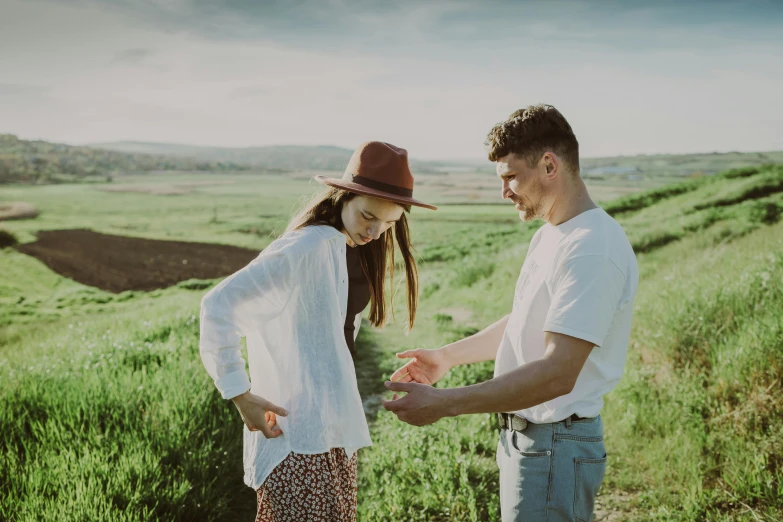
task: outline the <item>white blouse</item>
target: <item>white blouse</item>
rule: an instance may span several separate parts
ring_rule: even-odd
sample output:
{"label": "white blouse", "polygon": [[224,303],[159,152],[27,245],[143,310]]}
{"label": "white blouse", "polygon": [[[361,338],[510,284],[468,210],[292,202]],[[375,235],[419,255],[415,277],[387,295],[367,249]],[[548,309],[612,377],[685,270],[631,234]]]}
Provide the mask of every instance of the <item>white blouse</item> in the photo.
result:
{"label": "white blouse", "polygon": [[[273,242],[249,265],[222,281],[202,299],[200,319],[200,353],[204,364],[223,398],[230,399],[249,390],[288,410],[288,417],[276,416],[283,435],[267,440],[261,431],[244,430],[244,455],[245,483],[254,489],[259,488],[272,470],[292,452],[303,454],[327,453],[331,448],[344,447],[350,457],[359,448],[372,445],[358,389],[354,366],[344,335],[348,288],[346,257],[346,239],[343,233],[330,226],[309,226],[286,234]],[[250,379],[246,372],[240,346],[240,338],[246,336]]]}

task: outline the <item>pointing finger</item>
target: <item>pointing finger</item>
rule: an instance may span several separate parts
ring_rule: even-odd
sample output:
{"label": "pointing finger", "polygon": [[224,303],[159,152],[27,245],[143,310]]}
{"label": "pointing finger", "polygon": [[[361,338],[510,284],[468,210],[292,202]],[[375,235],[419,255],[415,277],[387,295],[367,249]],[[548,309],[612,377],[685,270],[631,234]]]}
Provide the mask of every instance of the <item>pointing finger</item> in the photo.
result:
{"label": "pointing finger", "polygon": [[418,384],[409,382],[394,382],[386,381],[385,386],[388,390],[395,391],[408,392],[413,391]]}

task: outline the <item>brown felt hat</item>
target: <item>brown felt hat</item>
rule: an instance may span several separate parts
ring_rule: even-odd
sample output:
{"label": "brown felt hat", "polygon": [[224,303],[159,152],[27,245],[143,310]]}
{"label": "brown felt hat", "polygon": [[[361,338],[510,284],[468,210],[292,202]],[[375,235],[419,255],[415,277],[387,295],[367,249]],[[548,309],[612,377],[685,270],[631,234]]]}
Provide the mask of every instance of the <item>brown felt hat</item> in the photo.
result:
{"label": "brown felt hat", "polygon": [[318,182],[334,187],[359,194],[383,199],[406,205],[411,205],[436,210],[435,206],[422,202],[413,198],[414,179],[409,168],[406,150],[384,142],[371,141],[361,144],[354,152],[349,162],[342,179],[332,178],[319,175],[314,177]]}

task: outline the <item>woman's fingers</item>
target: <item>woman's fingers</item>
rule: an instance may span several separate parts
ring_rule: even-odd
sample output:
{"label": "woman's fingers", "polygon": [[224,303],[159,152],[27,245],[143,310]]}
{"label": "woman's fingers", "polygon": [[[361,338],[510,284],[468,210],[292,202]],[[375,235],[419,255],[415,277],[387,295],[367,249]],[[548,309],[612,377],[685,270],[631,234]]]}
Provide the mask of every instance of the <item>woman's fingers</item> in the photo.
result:
{"label": "woman's fingers", "polygon": [[268,401],[265,401],[264,408],[266,410],[285,417],[288,415],[288,411],[284,408],[276,405]]}
{"label": "woman's fingers", "polygon": [[276,438],[283,434],[277,423],[277,414],[284,417],[288,415],[288,411],[284,408],[277,405],[259,396],[249,393],[242,396],[234,402],[238,409],[246,427],[252,432],[260,431],[268,438]]}
{"label": "woman's fingers", "polygon": [[266,438],[276,438],[283,434],[279,427],[275,425],[274,428],[269,426],[265,424],[261,430]]}
{"label": "woman's fingers", "polygon": [[410,350],[398,353],[395,355],[399,358],[411,358],[416,357],[421,350],[419,349],[415,349],[417,350]]}
{"label": "woman's fingers", "polygon": [[390,380],[393,382],[408,382],[404,379],[410,380],[409,367],[408,369],[407,365],[400,368],[391,375]]}
{"label": "woman's fingers", "polygon": [[404,383],[411,382],[413,381],[413,377],[408,373],[407,372],[404,374],[399,378],[395,380],[393,378],[392,382],[400,382]]}

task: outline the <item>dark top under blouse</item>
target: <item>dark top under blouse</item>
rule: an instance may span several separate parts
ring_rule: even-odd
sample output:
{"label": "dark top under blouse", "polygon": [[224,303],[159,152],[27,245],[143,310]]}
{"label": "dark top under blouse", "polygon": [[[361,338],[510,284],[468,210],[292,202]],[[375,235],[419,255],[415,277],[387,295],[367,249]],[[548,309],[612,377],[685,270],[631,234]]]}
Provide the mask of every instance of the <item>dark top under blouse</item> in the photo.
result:
{"label": "dark top under blouse", "polygon": [[344,332],[347,345],[353,358],[356,359],[356,353],[354,339],[354,332],[355,330],[354,321],[357,315],[362,313],[370,301],[370,290],[368,281],[361,267],[360,254],[360,246],[352,247],[348,246],[346,250],[347,269],[349,282],[348,287],[348,294],[346,320],[344,327]]}

